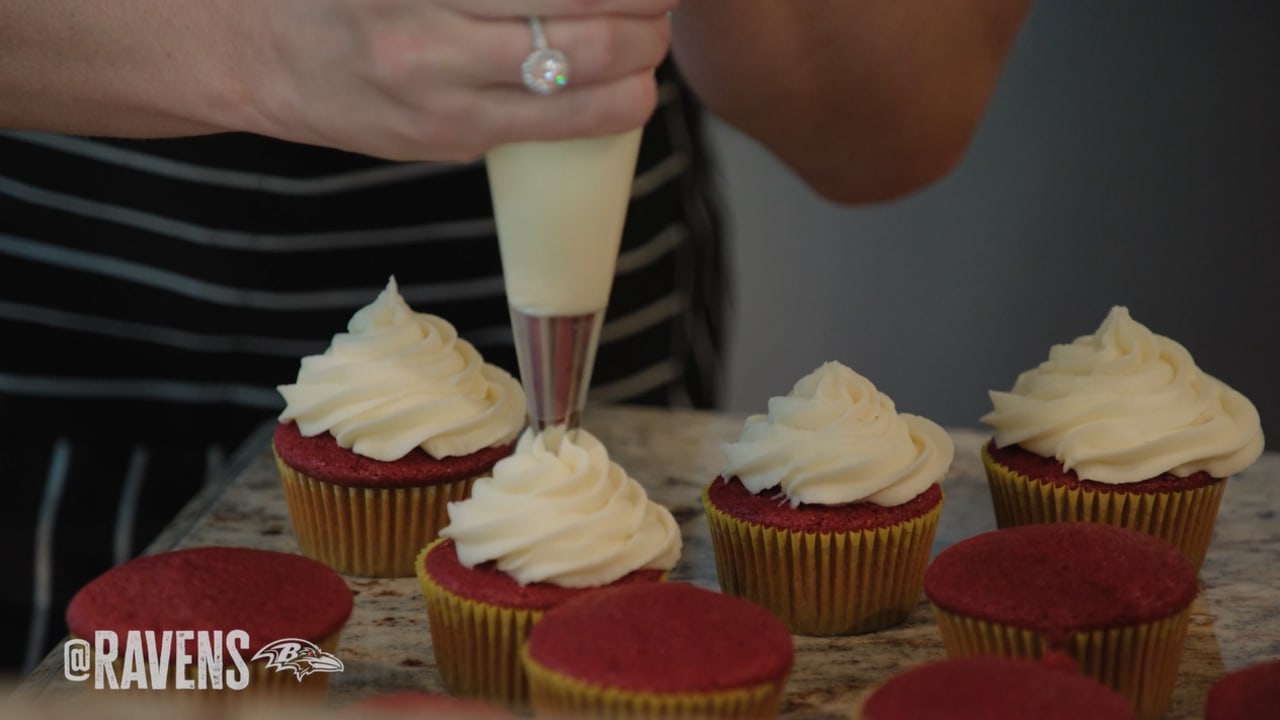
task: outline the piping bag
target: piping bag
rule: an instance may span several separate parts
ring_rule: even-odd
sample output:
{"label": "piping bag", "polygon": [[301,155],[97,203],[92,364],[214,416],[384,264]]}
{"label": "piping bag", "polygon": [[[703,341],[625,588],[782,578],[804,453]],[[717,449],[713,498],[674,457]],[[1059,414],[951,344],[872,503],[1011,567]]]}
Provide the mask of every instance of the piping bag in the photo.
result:
{"label": "piping bag", "polygon": [[571,438],[585,407],[603,320],[610,293],[639,149],[641,128],[620,134],[555,141],[520,142],[495,147],[485,156],[520,379],[526,394],[529,424],[537,431],[564,424]]}

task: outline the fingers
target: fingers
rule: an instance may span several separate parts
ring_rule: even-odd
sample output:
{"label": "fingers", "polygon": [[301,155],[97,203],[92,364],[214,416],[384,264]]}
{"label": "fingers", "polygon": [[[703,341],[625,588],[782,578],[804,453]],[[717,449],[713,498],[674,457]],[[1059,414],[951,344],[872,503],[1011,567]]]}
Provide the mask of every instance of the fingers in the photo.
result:
{"label": "fingers", "polygon": [[[657,66],[667,53],[670,39],[670,26],[665,15],[653,17],[600,17],[547,20],[542,23],[547,45],[565,54],[571,70],[571,84],[576,87],[608,82]],[[470,79],[481,85],[520,85],[520,66],[533,48],[532,34],[526,19],[487,22],[475,35],[484,46],[478,48],[467,70],[473,74]]]}
{"label": "fingers", "polygon": [[[373,3],[363,0],[298,0],[294,3],[273,3],[262,51],[247,67],[265,68],[271,72],[249,72],[252,114],[246,129],[299,142],[324,145],[396,160],[471,160],[498,144],[517,141],[592,136],[640,127],[652,113],[656,103],[654,71],[669,50],[670,26],[664,10],[672,0],[404,0]],[[539,12],[547,46],[565,54],[570,67],[568,86],[551,95],[538,95],[523,86],[520,68],[535,46],[525,10]]]}
{"label": "fingers", "polygon": [[662,14],[674,9],[679,0],[523,0],[517,3],[510,0],[445,0],[442,4],[450,6],[454,11],[488,19],[507,19],[536,15],[546,18],[556,18],[612,14],[646,16]]}
{"label": "fingers", "polygon": [[609,82],[585,87],[572,87],[550,96],[535,96],[522,86],[492,89],[484,94],[483,106],[477,114],[486,124],[481,130],[486,136],[520,140],[553,140],[621,132],[642,126],[652,113],[657,103],[657,85],[652,71],[644,70]]}

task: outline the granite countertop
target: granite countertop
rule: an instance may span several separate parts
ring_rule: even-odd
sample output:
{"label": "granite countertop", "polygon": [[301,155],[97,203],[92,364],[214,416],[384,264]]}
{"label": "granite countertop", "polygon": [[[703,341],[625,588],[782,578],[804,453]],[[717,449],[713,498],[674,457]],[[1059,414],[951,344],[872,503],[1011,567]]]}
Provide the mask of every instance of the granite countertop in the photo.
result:
{"label": "granite countertop", "polygon": [[[1280,453],[1267,453],[1249,470],[1228,483],[1210,550],[1201,572],[1202,593],[1195,600],[1169,719],[1197,719],[1210,684],[1226,671],[1280,657],[1280,567],[1275,560],[1280,541]],[[601,407],[590,409],[583,424],[603,441],[613,457],[646,487],[652,498],[670,508],[683,529],[685,552],[670,578],[718,590],[708,532],[698,499],[702,486],[716,476],[722,460],[718,444],[738,434],[744,417],[710,412]],[[330,677],[326,702],[336,707],[372,694],[411,689],[445,692],[433,659],[421,594],[415,578],[389,579],[347,578],[355,594],[355,608],[337,652],[346,669]],[[781,718],[848,718],[862,691],[910,665],[945,657],[928,603],[923,599],[904,625],[872,634],[837,638],[795,637],[796,660],[781,709]],[[151,549],[155,550],[204,545],[237,545],[298,552],[270,451],[265,447],[235,480],[198,498]],[[946,498],[934,549],[935,553],[957,540],[996,527],[977,450],[987,436],[978,430],[951,430],[956,446],[955,461],[944,484]],[[55,652],[24,682],[22,689],[44,696],[83,691],[63,677],[61,652]]]}

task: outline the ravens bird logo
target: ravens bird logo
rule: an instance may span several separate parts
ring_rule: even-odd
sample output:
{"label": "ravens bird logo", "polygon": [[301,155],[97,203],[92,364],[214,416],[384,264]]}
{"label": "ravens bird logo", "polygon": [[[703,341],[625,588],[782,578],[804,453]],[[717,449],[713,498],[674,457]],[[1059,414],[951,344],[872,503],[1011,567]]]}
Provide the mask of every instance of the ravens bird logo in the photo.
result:
{"label": "ravens bird logo", "polygon": [[288,670],[294,672],[298,681],[315,672],[340,672],[345,669],[341,660],[335,656],[322,650],[310,641],[294,638],[285,638],[269,643],[254,654],[251,661],[266,660],[266,668],[280,672]]}

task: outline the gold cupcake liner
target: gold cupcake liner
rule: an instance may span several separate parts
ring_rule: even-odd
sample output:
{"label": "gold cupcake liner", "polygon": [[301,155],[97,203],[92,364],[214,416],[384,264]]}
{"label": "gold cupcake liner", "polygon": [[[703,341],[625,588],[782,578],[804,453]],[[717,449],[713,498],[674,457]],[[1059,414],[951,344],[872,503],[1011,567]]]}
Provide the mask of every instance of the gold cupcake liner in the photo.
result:
{"label": "gold cupcake liner", "polygon": [[1071,521],[1097,522],[1139,531],[1159,538],[1174,546],[1192,565],[1198,574],[1207,552],[1225,486],[1222,480],[1198,488],[1160,492],[1128,492],[1120,485],[1106,491],[1080,487],[1067,487],[1032,479],[994,461],[985,444],[981,452],[998,527],[1003,528],[1026,524]]}
{"label": "gold cupcake liner", "polygon": [[528,683],[520,659],[521,648],[535,622],[542,616],[543,611],[500,607],[464,598],[447,590],[426,573],[424,560],[427,553],[442,540],[437,540],[421,550],[416,559],[415,568],[423,593],[434,655],[445,686],[454,694],[496,702],[517,710],[526,709],[529,700]]}
{"label": "gold cupcake liner", "polygon": [[468,498],[475,478],[423,486],[396,488],[350,487],[315,479],[291,467],[276,455],[276,462],[298,545],[303,555],[322,562],[339,573],[370,577],[412,577],[414,558],[425,545],[437,538],[439,530],[448,523],[447,503]]}
{"label": "gold cupcake liner", "polygon": [[816,636],[849,635],[876,631],[904,622],[921,597],[924,574],[943,503],[941,498],[937,505],[921,516],[881,528],[839,533],[811,533],[761,526],[731,517],[712,505],[706,486],[701,496],[709,526],[719,583],[724,592],[754,601],[779,616],[793,634]]}
{"label": "gold cupcake liner", "polygon": [[732,718],[771,718],[776,717],[787,679],[748,687],[703,693],[664,693],[627,690],[591,684],[551,670],[531,658],[526,645],[521,652],[521,660],[529,683],[531,704],[536,716],[558,718],[666,718],[671,720],[703,718],[709,719]]}
{"label": "gold cupcake liner", "polygon": [[[172,708],[251,706],[284,703],[292,705],[308,702],[320,703],[326,693],[330,672],[314,672],[298,679],[295,673],[289,670],[281,671],[267,667],[265,661],[251,661],[252,654],[241,654],[248,671],[247,685],[242,689],[208,687],[191,689],[178,689],[175,685],[176,665],[171,665],[167,675],[167,684],[165,689],[132,688],[110,692],[127,694],[132,699]],[[342,630],[340,629],[315,643],[320,649],[335,656]],[[118,659],[112,664],[116,678],[122,679],[125,666],[123,659]],[[198,682],[198,665],[188,666],[185,678]],[[96,665],[90,657],[90,665]]]}
{"label": "gold cupcake liner", "polygon": [[1063,644],[1051,643],[1039,632],[962,616],[942,609],[934,605],[935,616],[948,657],[985,656],[1015,657],[1036,659],[1047,649],[1060,650],[1074,658],[1083,674],[1094,679],[1124,695],[1133,704],[1139,720],[1154,720],[1163,716],[1169,708],[1190,616],[1190,605],[1171,617],[1132,626],[1074,633]]}

